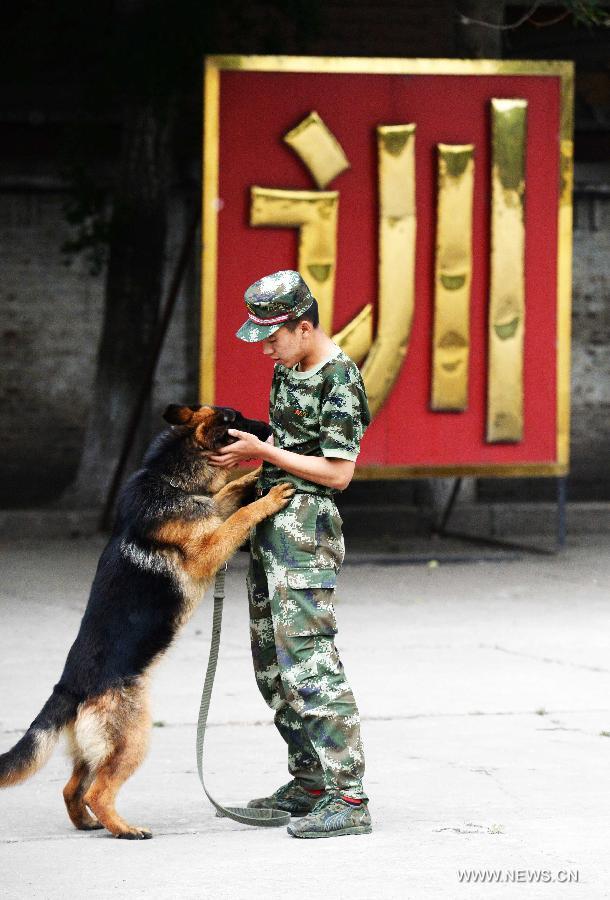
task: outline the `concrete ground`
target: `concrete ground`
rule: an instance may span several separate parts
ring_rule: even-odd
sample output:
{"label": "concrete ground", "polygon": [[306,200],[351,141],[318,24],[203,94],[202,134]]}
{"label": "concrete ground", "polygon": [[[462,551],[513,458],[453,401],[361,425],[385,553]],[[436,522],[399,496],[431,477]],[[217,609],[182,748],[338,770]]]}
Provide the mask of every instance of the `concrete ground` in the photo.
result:
{"label": "concrete ground", "polygon": [[[610,897],[609,757],[610,753],[610,662],[608,656],[609,537],[579,536],[561,557],[532,557],[483,563],[406,566],[347,561],[338,590],[339,649],[361,711],[373,834],[308,842],[291,839],[284,830],[256,829],[216,818],[198,783],[194,757],[195,723],[209,642],[211,607],[209,595],[153,676],[153,738],[147,761],[122,790],[118,806],[127,819],[154,829],[153,841],[118,842],[103,832],[79,833],[69,824],[61,796],[69,766],[59,748],[45,768],[27,783],[0,795],[0,896],[6,900],[94,898],[307,898],[312,896],[372,900],[379,898]],[[98,539],[6,542],[1,552],[0,619],[0,752],[9,748],[40,709],[58,676],[78,625],[102,542]],[[208,788],[221,802],[239,804],[287,781],[284,748],[254,682],[249,656],[244,554],[231,564],[220,660],[206,745]],[[464,883],[459,875],[471,869],[500,883]]]}

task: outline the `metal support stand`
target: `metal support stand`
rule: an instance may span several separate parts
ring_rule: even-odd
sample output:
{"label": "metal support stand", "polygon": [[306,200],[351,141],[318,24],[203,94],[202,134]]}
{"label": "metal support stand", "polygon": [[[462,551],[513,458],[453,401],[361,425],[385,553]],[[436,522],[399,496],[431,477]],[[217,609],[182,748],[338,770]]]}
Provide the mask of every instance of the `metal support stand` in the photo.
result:
{"label": "metal support stand", "polygon": [[449,531],[447,526],[460,489],[462,478],[457,478],[448,501],[438,524],[434,531],[439,537],[448,537],[471,543],[540,555],[554,555],[563,550],[566,543],[566,514],[567,476],[562,476],[556,479],[557,497],[556,528],[556,539],[553,547],[543,547],[504,540],[499,538],[470,535],[459,532]]}
{"label": "metal support stand", "polygon": [[449,498],[441,516],[440,523],[435,531],[440,535],[445,534],[445,528],[449,519],[458,496],[462,483],[462,478],[459,477],[454,480],[454,484]]}
{"label": "metal support stand", "polygon": [[566,517],[567,485],[567,476],[561,476],[557,480],[557,550],[563,550],[566,543],[567,528]]}
{"label": "metal support stand", "polygon": [[[566,509],[567,477],[556,478],[557,503],[556,518],[556,541],[553,547],[544,547],[514,542],[492,537],[487,537],[448,530],[447,526],[459,494],[462,478],[456,478],[449,497],[436,525],[432,530],[432,536],[438,539],[433,550],[414,553],[362,553],[348,560],[350,565],[376,565],[459,564],[466,564],[484,562],[499,563],[518,560],[525,554],[544,555],[557,555],[566,545]],[[471,552],[457,553],[452,549],[444,548],[440,545],[444,538],[454,539],[469,544],[493,548],[493,552]]]}

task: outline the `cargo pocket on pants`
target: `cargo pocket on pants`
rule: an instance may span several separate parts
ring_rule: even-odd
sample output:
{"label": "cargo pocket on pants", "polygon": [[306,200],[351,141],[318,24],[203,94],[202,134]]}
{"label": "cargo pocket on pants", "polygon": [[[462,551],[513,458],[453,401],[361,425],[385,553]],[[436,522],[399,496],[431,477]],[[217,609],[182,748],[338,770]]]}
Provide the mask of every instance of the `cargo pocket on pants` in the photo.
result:
{"label": "cargo pocket on pants", "polygon": [[324,568],[302,567],[287,570],[286,576],[288,599],[286,621],[286,636],[331,635],[337,634],[337,630],[333,600],[337,574],[334,568]]}

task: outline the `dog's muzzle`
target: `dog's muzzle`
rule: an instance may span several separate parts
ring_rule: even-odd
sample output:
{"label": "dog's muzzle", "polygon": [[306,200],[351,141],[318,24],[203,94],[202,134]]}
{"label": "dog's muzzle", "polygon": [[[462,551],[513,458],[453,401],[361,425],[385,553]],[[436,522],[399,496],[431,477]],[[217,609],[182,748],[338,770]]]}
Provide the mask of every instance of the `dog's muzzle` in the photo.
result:
{"label": "dog's muzzle", "polygon": [[223,423],[226,427],[222,436],[226,439],[226,444],[233,443],[238,439],[228,434],[228,429],[232,428],[252,434],[261,440],[266,441],[272,433],[270,426],[263,421],[247,419],[238,411],[232,408],[218,407],[214,408],[222,415]]}

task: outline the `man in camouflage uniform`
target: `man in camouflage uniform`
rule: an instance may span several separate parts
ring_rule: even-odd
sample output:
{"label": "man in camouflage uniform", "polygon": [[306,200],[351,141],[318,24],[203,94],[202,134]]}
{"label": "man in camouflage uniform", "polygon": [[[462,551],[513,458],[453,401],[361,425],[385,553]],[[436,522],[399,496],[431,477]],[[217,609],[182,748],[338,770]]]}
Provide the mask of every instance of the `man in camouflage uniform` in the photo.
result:
{"label": "man in camouflage uniform", "polygon": [[337,631],[333,602],[336,577],[345,556],[341,520],[332,496],[350,482],[362,435],[371,418],[359,369],[319,327],[316,302],[299,273],[288,270],[265,277],[248,288],[245,298],[249,318],[236,335],[247,342],[262,341],[264,353],[276,361],[270,397],[270,422],[275,443],[267,445],[247,433],[232,431],[239,441],[223,449],[215,459],[227,466],[252,457],[264,459],[256,494],[262,497],[274,484],[291,481],[297,491],[287,507],[252,530],[248,582],[253,660],[258,686],[269,706],[275,710],[275,724],[288,746],[288,766],[293,779],[269,797],[251,801],[248,806],[280,808],[302,817],[287,829],[294,837],[312,838],[371,832],[370,817],[362,781],[364,766],[358,711],[333,639]]}

